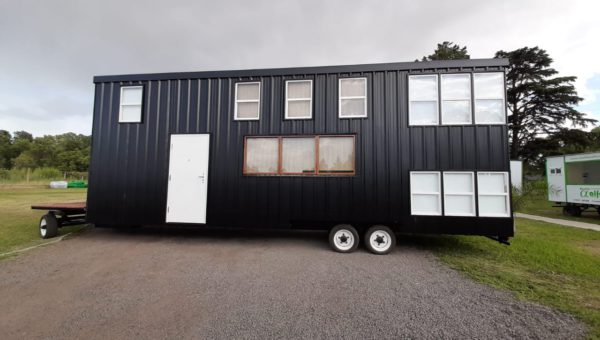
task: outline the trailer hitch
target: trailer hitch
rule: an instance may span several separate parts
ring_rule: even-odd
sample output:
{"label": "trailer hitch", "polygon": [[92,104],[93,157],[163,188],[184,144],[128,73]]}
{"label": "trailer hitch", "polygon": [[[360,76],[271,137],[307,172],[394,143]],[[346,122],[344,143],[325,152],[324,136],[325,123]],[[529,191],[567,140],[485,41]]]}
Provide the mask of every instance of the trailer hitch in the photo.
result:
{"label": "trailer hitch", "polygon": [[492,236],[487,236],[486,234],[485,238],[486,237],[493,240],[505,245],[510,245],[509,239],[508,237]]}

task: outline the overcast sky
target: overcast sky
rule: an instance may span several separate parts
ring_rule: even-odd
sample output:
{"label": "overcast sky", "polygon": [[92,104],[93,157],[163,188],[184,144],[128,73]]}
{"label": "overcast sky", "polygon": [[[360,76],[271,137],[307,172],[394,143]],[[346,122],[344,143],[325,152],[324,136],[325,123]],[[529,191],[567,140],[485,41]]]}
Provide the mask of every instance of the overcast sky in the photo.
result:
{"label": "overcast sky", "polygon": [[56,1],[0,0],[0,129],[12,131],[27,130],[37,136],[67,132],[91,133],[94,75],[329,65],[410,61],[431,53],[438,42],[449,40],[467,46],[472,59],[492,57],[497,50],[511,50],[525,46],[539,46],[547,50],[555,61],[554,66],[563,75],[578,76],[576,85],[580,96],[586,99],[579,108],[600,120],[600,43],[599,1],[480,1],[328,1],[324,0],[310,1],[197,1]]}

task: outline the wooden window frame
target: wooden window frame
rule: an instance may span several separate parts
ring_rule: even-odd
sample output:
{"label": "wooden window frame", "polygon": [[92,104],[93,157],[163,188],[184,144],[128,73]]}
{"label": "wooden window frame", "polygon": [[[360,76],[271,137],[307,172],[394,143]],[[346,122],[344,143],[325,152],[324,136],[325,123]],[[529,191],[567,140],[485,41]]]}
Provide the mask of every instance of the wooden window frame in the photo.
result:
{"label": "wooden window frame", "polygon": [[[244,176],[286,176],[291,177],[295,176],[300,177],[347,177],[356,175],[356,135],[346,134],[334,135],[328,134],[318,135],[289,135],[267,136],[253,135],[244,137],[243,164],[242,172]],[[319,143],[321,137],[352,137],[354,149],[352,162],[353,166],[352,172],[328,173],[321,173],[319,169]],[[313,172],[304,172],[300,173],[290,172],[283,172],[282,165],[283,158],[282,156],[283,138],[315,138],[315,167]],[[246,172],[247,156],[247,141],[252,138],[274,138],[278,139],[278,172],[260,173]]]}

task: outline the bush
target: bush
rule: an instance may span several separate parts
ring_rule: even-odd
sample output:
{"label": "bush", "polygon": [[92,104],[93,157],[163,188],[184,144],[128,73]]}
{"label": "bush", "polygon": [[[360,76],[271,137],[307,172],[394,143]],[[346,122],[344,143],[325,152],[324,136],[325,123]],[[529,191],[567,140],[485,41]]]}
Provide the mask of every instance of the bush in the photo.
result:
{"label": "bush", "polygon": [[6,169],[0,169],[0,180],[8,180],[10,177],[10,171]]}
{"label": "bush", "polygon": [[547,189],[545,181],[535,181],[531,182],[524,182],[522,186],[521,191],[513,186],[512,189],[512,201],[513,211],[519,211],[527,207],[528,204],[533,200],[539,199],[540,196],[544,195]]}

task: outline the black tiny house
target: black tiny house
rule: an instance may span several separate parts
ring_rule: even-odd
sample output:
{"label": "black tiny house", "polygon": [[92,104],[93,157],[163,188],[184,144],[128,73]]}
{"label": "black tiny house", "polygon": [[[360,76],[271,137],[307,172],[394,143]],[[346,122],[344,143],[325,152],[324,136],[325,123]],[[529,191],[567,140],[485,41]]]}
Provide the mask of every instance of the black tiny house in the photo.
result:
{"label": "black tiny house", "polygon": [[505,58],[254,70],[100,76],[94,77],[95,93],[90,174],[87,204],[87,220],[99,226],[190,224],[204,226],[269,229],[302,228],[331,230],[330,242],[337,251],[353,251],[358,243],[359,231],[365,231],[366,246],[376,253],[386,253],[393,245],[395,232],[486,235],[503,239],[513,236],[513,220],[510,206],[509,161],[506,116],[504,68],[509,64]]}

